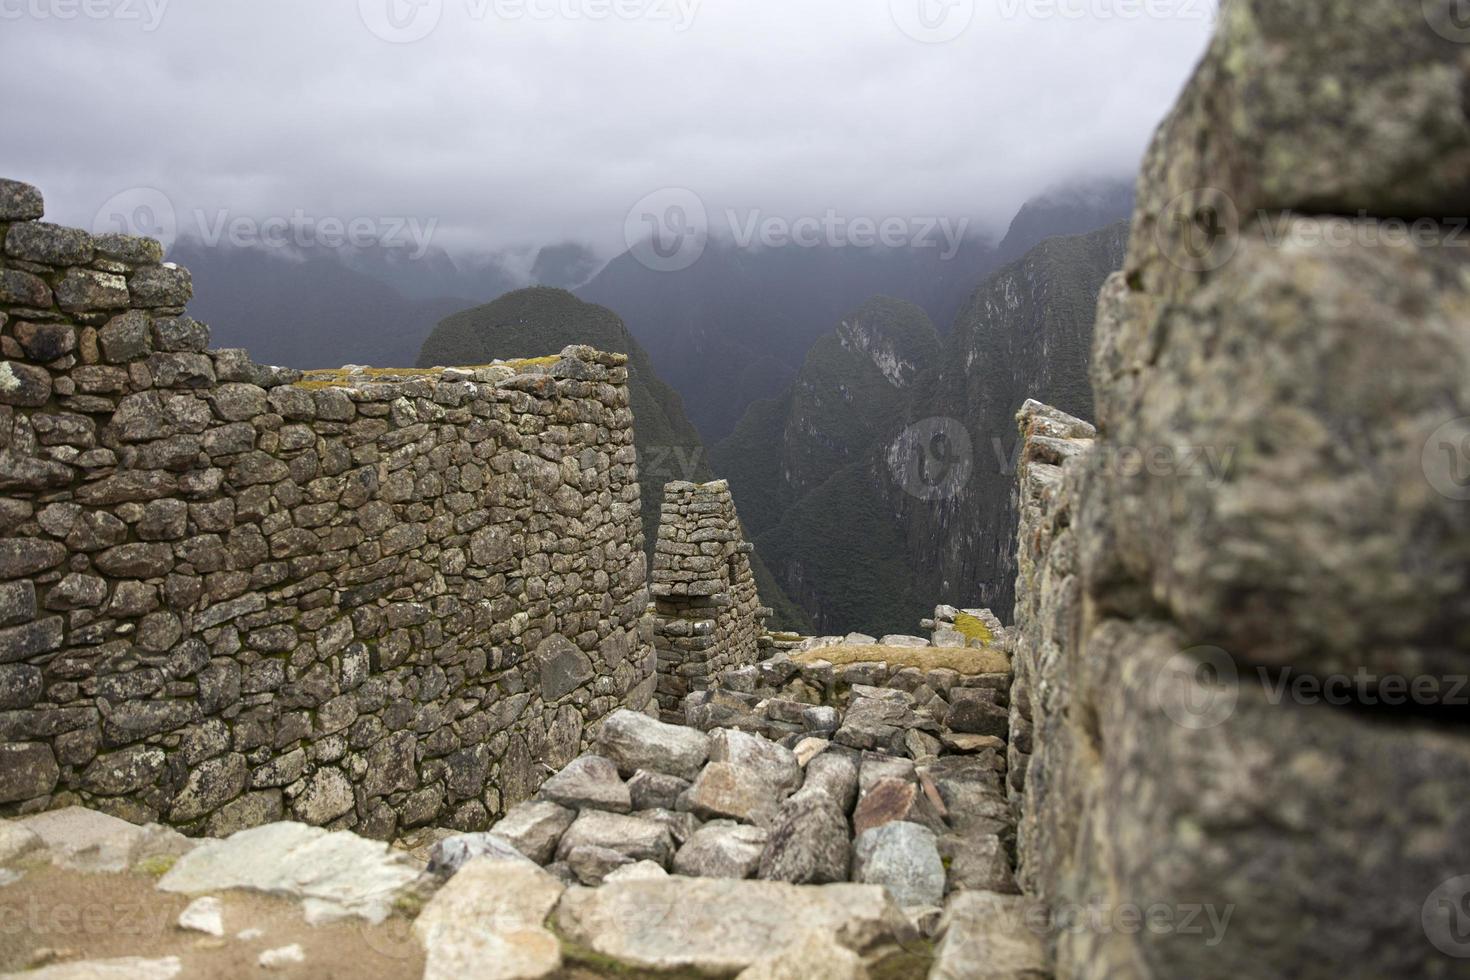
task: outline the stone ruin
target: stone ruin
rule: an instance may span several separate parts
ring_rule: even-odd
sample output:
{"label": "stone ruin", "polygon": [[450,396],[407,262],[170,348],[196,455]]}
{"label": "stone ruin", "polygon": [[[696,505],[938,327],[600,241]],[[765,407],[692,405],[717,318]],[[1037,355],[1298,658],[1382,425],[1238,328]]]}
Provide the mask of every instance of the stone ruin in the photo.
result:
{"label": "stone ruin", "polygon": [[[573,348],[550,360],[431,372],[301,376],[204,349],[203,330],[182,314],[188,280],[149,244],[41,226],[38,193],[2,183],[0,455],[0,804],[0,891],[51,869],[159,874],[158,891],[208,903],[250,888],[299,901],[308,920],[361,919],[365,976],[383,947],[431,977],[711,976],[1025,980],[1079,978],[1470,976],[1462,913],[1470,879],[1470,749],[1454,705],[1470,630],[1470,515],[1433,451],[1470,413],[1470,258],[1457,249],[1387,239],[1391,220],[1464,213],[1470,144],[1464,96],[1470,61],[1443,31],[1449,3],[1232,0],[1209,51],[1145,160],[1127,263],[1100,295],[1094,358],[1098,426],[1030,401],[1020,411],[1018,577],[1013,627],[983,611],[939,607],[922,638],[766,634],[728,488],[671,484],[650,585],[644,582],[624,372],[618,357]],[[328,829],[281,821],[203,842],[94,811],[220,833],[287,814],[321,821],[314,801],[338,799]],[[1295,678],[1322,684],[1345,675],[1369,678],[1346,702],[1278,695]],[[1439,700],[1389,700],[1392,679],[1431,680]],[[1230,460],[1221,472],[1145,454],[1181,448]],[[187,949],[139,975],[179,976]],[[399,919],[412,939],[394,947],[377,931]]]}
{"label": "stone ruin", "polygon": [[757,661],[764,622],[771,610],[761,606],[749,558],[753,546],[747,543],[726,481],[699,484],[677,481],[666,485],[653,561],[650,591],[653,603],[654,639],[658,663],[657,700],[664,718],[682,719],[682,701],[690,692],[706,689],[715,673]]}

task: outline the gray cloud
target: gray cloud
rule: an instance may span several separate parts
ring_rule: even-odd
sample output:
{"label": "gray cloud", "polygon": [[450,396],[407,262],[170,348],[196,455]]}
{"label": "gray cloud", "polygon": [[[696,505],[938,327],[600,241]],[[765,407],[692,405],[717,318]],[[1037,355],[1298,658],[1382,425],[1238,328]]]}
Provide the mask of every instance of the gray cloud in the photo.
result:
{"label": "gray cloud", "polygon": [[456,252],[575,238],[609,252],[622,247],[628,208],[660,187],[692,189],[716,217],[728,209],[791,218],[834,211],[846,218],[965,216],[984,229],[1000,228],[1023,199],[1070,177],[1129,174],[1208,38],[1211,0],[429,0],[0,0],[0,86],[23,95],[7,105],[2,172],[43,186],[52,219],[90,226],[103,203],[132,187],[161,190],[185,230],[220,219],[358,219],[382,228],[400,218],[433,225],[434,243]]}

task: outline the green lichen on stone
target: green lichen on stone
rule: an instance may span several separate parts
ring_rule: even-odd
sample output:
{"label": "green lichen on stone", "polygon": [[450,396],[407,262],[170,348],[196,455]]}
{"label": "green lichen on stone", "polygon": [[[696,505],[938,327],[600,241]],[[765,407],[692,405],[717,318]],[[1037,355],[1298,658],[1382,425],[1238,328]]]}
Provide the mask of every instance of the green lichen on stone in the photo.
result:
{"label": "green lichen on stone", "polygon": [[178,855],[164,854],[157,854],[143,859],[134,866],[134,872],[155,877],[160,877],[167,873],[174,866],[178,859]]}
{"label": "green lichen on stone", "polygon": [[955,629],[971,641],[977,641],[985,645],[993,644],[994,638],[992,633],[979,618],[965,613],[959,613],[955,619]]}

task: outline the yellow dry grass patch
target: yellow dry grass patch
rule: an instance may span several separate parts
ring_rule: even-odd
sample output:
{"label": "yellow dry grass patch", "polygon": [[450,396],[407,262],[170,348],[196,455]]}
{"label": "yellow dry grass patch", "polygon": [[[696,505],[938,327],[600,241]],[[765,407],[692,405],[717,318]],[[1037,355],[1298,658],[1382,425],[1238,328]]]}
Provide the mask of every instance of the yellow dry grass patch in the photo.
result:
{"label": "yellow dry grass patch", "polygon": [[791,659],[802,664],[825,660],[839,666],[857,663],[882,662],[894,667],[914,667],[924,670],[943,668],[951,669],[963,674],[1005,673],[1010,671],[1009,657],[999,649],[887,646],[883,645],[853,645],[841,644],[793,654]]}

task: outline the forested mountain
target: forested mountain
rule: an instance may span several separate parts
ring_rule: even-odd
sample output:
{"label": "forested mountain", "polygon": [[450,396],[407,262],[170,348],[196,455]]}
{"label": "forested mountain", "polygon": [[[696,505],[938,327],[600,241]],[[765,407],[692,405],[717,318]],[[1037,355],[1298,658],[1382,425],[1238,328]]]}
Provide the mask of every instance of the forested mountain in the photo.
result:
{"label": "forested mountain", "polygon": [[[1015,514],[1011,491],[1016,409],[1031,396],[1084,416],[1092,415],[1087,374],[1094,306],[1102,280],[1121,263],[1128,227],[1121,223],[1091,234],[1047,240],[989,278],[971,298],[949,336],[940,341],[922,309],[882,296],[853,311],[812,348],[793,383],[779,396],[754,403],[730,435],[710,452],[716,474],[730,479],[738,505],[773,576],[821,629],[856,628],[872,633],[908,631],[937,597],[956,603],[988,605],[1009,617],[1014,576]],[[938,474],[932,481],[916,480],[917,464]]]}

